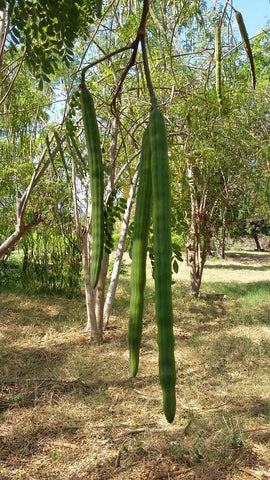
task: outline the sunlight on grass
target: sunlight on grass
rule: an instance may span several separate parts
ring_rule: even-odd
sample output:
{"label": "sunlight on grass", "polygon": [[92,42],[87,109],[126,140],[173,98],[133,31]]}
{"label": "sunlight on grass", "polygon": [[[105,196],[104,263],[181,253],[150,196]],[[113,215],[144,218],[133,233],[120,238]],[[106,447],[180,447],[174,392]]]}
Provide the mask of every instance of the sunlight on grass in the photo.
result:
{"label": "sunlight on grass", "polygon": [[121,276],[112,316],[101,346],[91,345],[89,335],[85,330],[86,315],[83,296],[69,300],[63,297],[6,292],[0,296],[1,335],[0,339],[1,371],[0,409],[1,418],[0,435],[3,440],[0,452],[0,472],[4,480],[19,477],[26,478],[75,480],[128,479],[164,478],[190,478],[191,473],[198,480],[223,480],[228,474],[231,480],[247,480],[239,471],[239,467],[263,468],[270,463],[270,420],[269,375],[270,359],[269,286],[270,278],[269,263],[241,264],[239,256],[231,261],[210,260],[202,286],[203,291],[225,293],[226,297],[191,298],[189,294],[189,271],[185,264],[181,264],[173,286],[175,353],[177,373],[177,414],[173,424],[168,426],[162,410],[162,394],[158,378],[158,361],[153,284],[150,269],[147,281],[143,333],[139,370],[136,379],[129,378],[127,335],[127,327],[129,312],[129,263]]}

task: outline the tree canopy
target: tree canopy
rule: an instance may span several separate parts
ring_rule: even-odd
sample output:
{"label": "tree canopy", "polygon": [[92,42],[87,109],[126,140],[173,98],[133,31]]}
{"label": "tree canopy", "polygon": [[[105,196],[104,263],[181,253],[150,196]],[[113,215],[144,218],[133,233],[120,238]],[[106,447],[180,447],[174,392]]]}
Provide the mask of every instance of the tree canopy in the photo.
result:
{"label": "tree canopy", "polygon": [[[102,5],[100,1],[13,1],[0,1],[1,19],[1,72],[1,240],[12,234],[14,218],[20,231],[13,241],[20,239],[27,226],[58,222],[61,215],[75,228],[71,189],[72,170],[74,163],[77,189],[87,192],[87,171],[86,154],[79,99],[79,85],[83,79],[93,94],[101,138],[105,186],[104,205],[109,236],[105,235],[106,241],[112,246],[112,233],[116,218],[121,215],[131,192],[135,193],[135,178],[142,136],[153,102],[157,101],[165,116],[170,154],[170,165],[172,184],[172,203],[173,233],[178,236],[178,246],[188,244],[191,230],[197,225],[199,237],[205,238],[205,249],[214,232],[219,232],[226,211],[229,229],[236,234],[237,220],[248,212],[248,219],[268,218],[265,211],[269,201],[269,123],[267,107],[269,100],[268,56],[269,38],[267,27],[249,40],[256,77],[256,90],[252,90],[253,76],[246,40],[237,25],[235,8],[228,2],[220,2],[214,6],[198,1],[140,2],[133,0]],[[80,193],[78,211],[82,225],[86,226],[88,193],[83,201]],[[215,30],[220,29],[220,56],[216,59]],[[219,64],[220,92],[216,88],[217,60]],[[195,204],[201,218],[192,218]],[[175,260],[180,257],[175,243]],[[151,256],[151,234],[149,250]]]}

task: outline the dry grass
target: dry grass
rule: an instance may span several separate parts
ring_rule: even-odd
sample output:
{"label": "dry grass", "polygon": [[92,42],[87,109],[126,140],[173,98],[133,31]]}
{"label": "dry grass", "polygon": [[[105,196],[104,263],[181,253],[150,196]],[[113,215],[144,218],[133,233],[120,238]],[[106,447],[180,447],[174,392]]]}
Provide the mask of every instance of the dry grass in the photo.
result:
{"label": "dry grass", "polygon": [[225,299],[209,295],[205,298],[193,299],[188,296],[188,269],[182,264],[174,286],[175,336],[175,347],[177,366],[177,414],[173,424],[168,426],[162,411],[161,393],[157,375],[157,352],[153,300],[153,281],[149,279],[146,292],[145,320],[140,368],[137,379],[129,379],[128,372],[127,328],[129,293],[129,273],[125,274],[121,280],[112,318],[102,346],[91,345],[85,329],[85,306],[83,297],[71,300],[53,296],[32,296],[7,292],[0,296],[0,352],[1,356],[0,411],[0,480],[7,480],[94,480],[147,479],[246,480],[254,478],[263,478],[262,473],[270,475],[270,400],[269,377],[270,355],[270,321],[269,316],[270,254],[254,254],[232,255],[225,261],[209,260],[205,270],[203,290],[209,292],[215,290],[226,295]]}

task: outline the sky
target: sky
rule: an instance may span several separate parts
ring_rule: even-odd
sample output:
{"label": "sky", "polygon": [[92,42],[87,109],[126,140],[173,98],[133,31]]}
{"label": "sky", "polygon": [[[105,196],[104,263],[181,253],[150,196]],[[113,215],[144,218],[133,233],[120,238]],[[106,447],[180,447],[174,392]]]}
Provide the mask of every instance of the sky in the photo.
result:
{"label": "sky", "polygon": [[234,0],[233,5],[237,10],[241,12],[249,37],[251,37],[257,33],[258,31],[266,26],[267,21],[270,21],[270,0]]}

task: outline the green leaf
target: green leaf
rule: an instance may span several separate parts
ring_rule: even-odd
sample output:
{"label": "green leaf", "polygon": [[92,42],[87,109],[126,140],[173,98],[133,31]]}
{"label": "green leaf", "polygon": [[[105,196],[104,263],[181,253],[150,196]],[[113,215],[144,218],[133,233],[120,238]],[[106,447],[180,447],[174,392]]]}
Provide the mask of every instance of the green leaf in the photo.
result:
{"label": "green leaf", "polygon": [[46,83],[50,83],[51,79],[46,75],[43,73],[42,72],[42,77],[43,81],[48,82]]}
{"label": "green leaf", "polygon": [[173,265],[173,271],[177,274],[179,270],[179,268],[177,260],[174,260],[173,263],[172,267]]}

